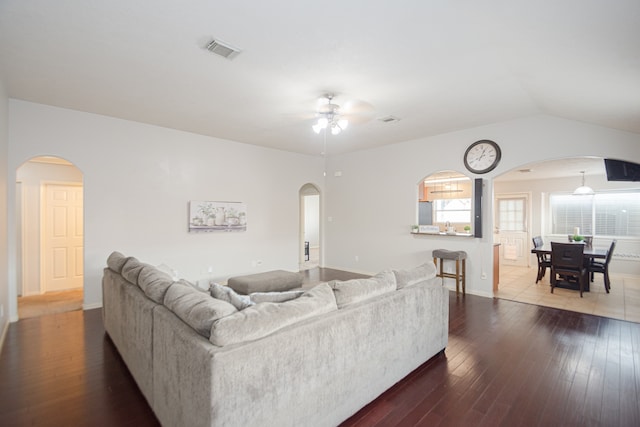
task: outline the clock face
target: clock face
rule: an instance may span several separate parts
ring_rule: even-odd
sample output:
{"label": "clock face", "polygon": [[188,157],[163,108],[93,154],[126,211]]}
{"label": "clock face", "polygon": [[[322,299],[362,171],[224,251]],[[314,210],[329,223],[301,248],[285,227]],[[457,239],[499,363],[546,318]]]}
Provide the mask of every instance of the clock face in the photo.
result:
{"label": "clock face", "polygon": [[501,159],[501,151],[499,146],[494,141],[486,140],[480,140],[470,145],[467,149],[464,156],[464,162],[467,169],[472,172],[480,174],[489,172],[495,168]]}

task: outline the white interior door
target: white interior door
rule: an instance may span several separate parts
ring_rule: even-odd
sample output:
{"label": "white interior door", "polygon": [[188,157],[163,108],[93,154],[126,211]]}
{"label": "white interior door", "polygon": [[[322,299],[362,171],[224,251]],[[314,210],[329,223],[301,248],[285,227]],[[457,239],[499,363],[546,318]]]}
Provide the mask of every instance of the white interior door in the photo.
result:
{"label": "white interior door", "polygon": [[42,232],[43,237],[42,254],[42,288],[47,292],[79,288],[83,287],[83,191],[81,185],[68,185],[46,184],[44,191],[43,223]]}
{"label": "white interior door", "polygon": [[497,195],[495,199],[496,204],[495,211],[495,229],[494,242],[500,243],[500,263],[506,265],[529,267],[530,253],[529,216],[529,195],[524,193],[520,194]]}

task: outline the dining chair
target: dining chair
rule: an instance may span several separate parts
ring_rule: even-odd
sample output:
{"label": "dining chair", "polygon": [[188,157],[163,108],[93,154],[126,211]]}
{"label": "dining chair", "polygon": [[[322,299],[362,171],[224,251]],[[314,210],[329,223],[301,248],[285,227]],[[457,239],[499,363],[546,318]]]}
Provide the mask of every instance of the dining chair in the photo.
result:
{"label": "dining chair", "polygon": [[569,281],[573,278],[579,285],[580,297],[583,297],[583,292],[585,287],[585,283],[588,279],[588,269],[584,261],[584,245],[579,244],[551,242],[551,294],[553,292],[558,280],[557,276],[561,275],[565,280]]}
{"label": "dining chair", "polygon": [[[536,284],[545,276],[547,268],[551,268],[551,261],[548,254],[536,253],[538,265],[538,269],[537,273]],[[543,246],[544,242],[541,236],[536,236],[532,238],[534,248],[538,248]]]}
{"label": "dining chair", "polygon": [[609,264],[611,260],[617,241],[618,240],[613,240],[611,244],[608,252],[604,262],[599,261],[596,259],[592,259],[588,267],[591,281],[592,283],[594,280],[594,273],[602,273],[604,276],[605,291],[609,294],[610,286],[609,269]]}

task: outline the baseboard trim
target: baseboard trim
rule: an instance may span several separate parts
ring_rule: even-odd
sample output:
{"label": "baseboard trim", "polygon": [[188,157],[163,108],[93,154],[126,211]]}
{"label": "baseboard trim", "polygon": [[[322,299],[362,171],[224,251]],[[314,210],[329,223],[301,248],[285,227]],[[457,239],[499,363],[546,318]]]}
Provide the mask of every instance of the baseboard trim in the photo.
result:
{"label": "baseboard trim", "polygon": [[96,303],[88,304],[83,304],[82,308],[86,311],[87,310],[102,308],[102,303],[100,302]]}

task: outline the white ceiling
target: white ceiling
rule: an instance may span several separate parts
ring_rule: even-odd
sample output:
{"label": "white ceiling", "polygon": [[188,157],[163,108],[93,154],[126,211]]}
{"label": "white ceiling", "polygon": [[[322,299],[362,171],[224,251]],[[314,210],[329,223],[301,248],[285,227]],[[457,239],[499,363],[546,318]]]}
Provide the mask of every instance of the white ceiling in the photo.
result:
{"label": "white ceiling", "polygon": [[585,176],[597,176],[606,177],[606,172],[603,158],[591,157],[578,157],[576,158],[568,158],[527,164],[507,172],[496,177],[496,181],[514,181],[539,180],[569,177],[575,177],[576,184],[579,184],[581,179],[581,172],[585,171]]}
{"label": "white ceiling", "polygon": [[[338,136],[327,135],[328,155],[372,147],[542,113],[640,133],[640,0],[449,1],[445,0],[386,1],[364,0],[310,2],[297,0],[251,1],[175,1],[0,0],[0,72],[10,97],[158,125],[258,145],[318,155],[323,151],[323,137],[311,132],[316,99],[325,92],[337,93],[336,102],[344,107],[349,99],[368,103],[375,109]],[[214,36],[243,50],[233,61],[211,54],[203,48]],[[402,119],[387,125],[376,119],[390,114]]]}

